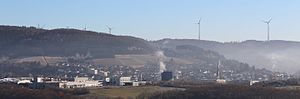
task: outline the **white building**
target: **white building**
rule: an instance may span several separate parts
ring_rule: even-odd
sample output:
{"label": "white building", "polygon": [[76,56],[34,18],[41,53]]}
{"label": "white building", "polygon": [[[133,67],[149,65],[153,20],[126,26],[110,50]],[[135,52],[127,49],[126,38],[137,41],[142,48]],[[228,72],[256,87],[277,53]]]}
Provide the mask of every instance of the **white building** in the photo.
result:
{"label": "white building", "polygon": [[226,82],[226,80],[224,79],[218,79],[217,78],[216,83],[221,84],[225,84]]}
{"label": "white building", "polygon": [[103,73],[105,77],[107,77],[109,73],[110,72],[104,71]]}
{"label": "white building", "polygon": [[37,82],[39,83],[43,82],[43,79],[45,78],[41,77],[37,77]]}
{"label": "white building", "polygon": [[139,82],[132,82],[132,86],[139,86]]}
{"label": "white building", "polygon": [[24,84],[33,83],[29,80],[21,80],[16,83],[18,84]]}
{"label": "white building", "polygon": [[16,78],[2,78],[4,79],[0,79],[0,82],[11,82],[16,83],[20,80]]}
{"label": "white building", "polygon": [[120,81],[118,82],[120,82],[120,86],[131,85],[132,85],[131,77],[120,77]]}
{"label": "white building", "polygon": [[250,86],[252,86],[254,84],[260,82],[257,80],[251,80],[250,82]]}
{"label": "white building", "polygon": [[91,87],[98,87],[102,86],[102,82],[101,82],[97,80],[91,80],[87,77],[76,77],[74,81],[62,82],[59,84],[59,87],[62,88],[76,88]]}
{"label": "white building", "polygon": [[96,75],[98,74],[98,70],[96,68],[94,71],[95,76]]}
{"label": "white building", "polygon": [[85,82],[89,80],[89,78],[87,77],[75,77],[74,82]]}
{"label": "white building", "polygon": [[120,81],[119,82],[120,84],[118,85],[123,86],[139,86],[140,84],[140,82],[136,81],[134,81],[130,78],[132,77],[120,77]]}

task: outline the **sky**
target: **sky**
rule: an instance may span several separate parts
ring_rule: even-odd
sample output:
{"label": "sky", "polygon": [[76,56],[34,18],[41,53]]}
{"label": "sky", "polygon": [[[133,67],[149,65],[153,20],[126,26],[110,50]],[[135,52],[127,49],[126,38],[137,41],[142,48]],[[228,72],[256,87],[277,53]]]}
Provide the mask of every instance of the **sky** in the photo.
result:
{"label": "sky", "polygon": [[65,28],[69,27],[70,28],[83,29],[87,26],[87,30],[102,32],[108,32],[106,25],[112,27],[112,34],[117,35],[125,35],[139,37],[148,40],[157,40],[165,38],[182,39],[198,39],[198,28],[197,21],[202,17],[201,28],[201,39],[206,40],[210,40],[223,42],[251,40],[266,40],[267,25],[262,22],[262,20],[266,20],[272,17],[272,21],[270,25],[270,40],[285,40],[300,41],[300,13],[300,0],[46,0],[1,0],[0,7],[0,24],[3,25],[26,26],[40,26],[46,29]]}

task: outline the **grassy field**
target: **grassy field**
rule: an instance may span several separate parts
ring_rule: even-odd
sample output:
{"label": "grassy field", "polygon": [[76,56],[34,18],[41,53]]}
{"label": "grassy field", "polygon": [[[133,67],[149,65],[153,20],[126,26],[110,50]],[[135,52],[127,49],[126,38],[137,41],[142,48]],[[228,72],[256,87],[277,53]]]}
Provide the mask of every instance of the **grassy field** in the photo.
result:
{"label": "grassy field", "polygon": [[89,89],[90,93],[89,95],[91,96],[95,96],[105,98],[105,97],[116,98],[121,97],[126,99],[130,98],[134,98],[133,99],[139,95],[139,94],[144,93],[163,92],[162,91],[174,90],[177,88],[171,88],[155,86],[146,86],[142,87],[117,87],[101,88],[91,88]]}

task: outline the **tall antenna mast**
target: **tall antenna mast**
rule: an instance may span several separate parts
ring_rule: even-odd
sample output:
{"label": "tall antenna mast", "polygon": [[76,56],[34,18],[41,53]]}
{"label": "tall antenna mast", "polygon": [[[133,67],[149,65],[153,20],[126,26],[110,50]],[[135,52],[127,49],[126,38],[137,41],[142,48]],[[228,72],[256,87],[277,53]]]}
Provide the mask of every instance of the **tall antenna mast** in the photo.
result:
{"label": "tall antenna mast", "polygon": [[201,27],[201,22],[202,18],[200,18],[197,24],[198,24],[198,38],[200,41],[200,37]]}
{"label": "tall antenna mast", "polygon": [[263,22],[267,24],[267,41],[270,41],[270,23],[272,19],[271,17],[269,20],[264,20]]}
{"label": "tall antenna mast", "polygon": [[106,25],[107,29],[108,27],[109,33],[110,35],[112,31],[112,28]]}
{"label": "tall antenna mast", "polygon": [[218,62],[217,69],[217,79],[220,79],[220,68],[219,70],[221,63],[220,59]]}
{"label": "tall antenna mast", "polygon": [[141,72],[141,76],[140,81],[143,81],[143,76]]}

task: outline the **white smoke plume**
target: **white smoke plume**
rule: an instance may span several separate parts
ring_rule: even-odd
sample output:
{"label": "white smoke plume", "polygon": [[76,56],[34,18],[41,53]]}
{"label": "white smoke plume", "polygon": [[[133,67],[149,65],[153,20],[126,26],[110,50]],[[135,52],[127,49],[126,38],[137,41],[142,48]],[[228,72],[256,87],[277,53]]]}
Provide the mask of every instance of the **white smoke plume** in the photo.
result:
{"label": "white smoke plume", "polygon": [[272,53],[270,57],[271,61],[272,66],[271,64],[271,70],[274,71],[279,71],[277,69],[279,68],[277,66],[279,65],[277,65],[280,58],[280,56],[274,53]]}
{"label": "white smoke plume", "polygon": [[294,49],[287,49],[279,51],[275,51],[268,53],[266,53],[264,57],[266,60],[266,66],[271,66],[267,69],[269,69],[273,71],[286,72],[292,74],[300,70],[299,65],[300,67],[300,60],[299,62],[300,56],[299,51]]}
{"label": "white smoke plume", "polygon": [[159,66],[159,72],[161,73],[166,70],[166,66],[164,62],[164,61],[166,58],[166,56],[165,56],[163,51],[157,51],[155,54],[158,59],[159,64],[160,68]]}

